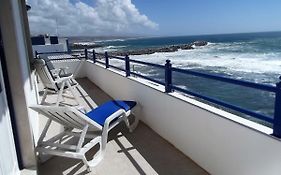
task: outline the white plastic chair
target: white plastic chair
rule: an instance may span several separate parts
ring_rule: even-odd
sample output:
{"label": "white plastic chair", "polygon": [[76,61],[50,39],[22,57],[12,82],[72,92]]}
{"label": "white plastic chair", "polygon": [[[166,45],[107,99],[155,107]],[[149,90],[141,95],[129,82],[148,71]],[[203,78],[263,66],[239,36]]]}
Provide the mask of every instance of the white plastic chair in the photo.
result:
{"label": "white plastic chair", "polygon": [[[136,106],[136,102],[130,101],[110,101],[85,114],[73,107],[48,106],[38,105],[29,107],[49,118],[40,136],[36,150],[39,154],[40,153],[79,159],[81,159],[87,167],[88,172],[101,161],[105,153],[107,140],[108,136],[108,132],[122,121],[125,121],[126,125],[131,133],[134,130],[138,124],[139,120],[137,116],[132,124],[129,123],[128,116],[132,114],[132,109]],[[53,120],[54,121],[64,126],[66,130],[47,140],[43,140]],[[92,159],[88,161],[85,156],[86,152],[99,143],[99,150]],[[64,143],[64,139],[69,137],[77,137],[79,138],[78,142],[74,145]],[[95,135],[90,133],[87,131],[100,131]],[[87,142],[85,142],[85,138],[91,139]]]}
{"label": "white plastic chair", "polygon": [[74,97],[77,103],[78,104],[79,104],[77,95],[76,94],[74,90],[74,89],[78,84],[74,79],[72,74],[61,74],[61,72],[65,72],[65,68],[61,68],[60,70],[55,70],[56,74],[52,76],[52,74],[45,61],[46,60],[40,59],[36,59],[34,64],[36,69],[36,71],[40,78],[44,86],[44,93],[40,104],[44,104],[43,103],[46,99],[48,92],[57,93],[58,93],[58,96],[56,101],[56,105],[58,106],[61,99],[62,99],[62,95],[64,90],[69,89]]}

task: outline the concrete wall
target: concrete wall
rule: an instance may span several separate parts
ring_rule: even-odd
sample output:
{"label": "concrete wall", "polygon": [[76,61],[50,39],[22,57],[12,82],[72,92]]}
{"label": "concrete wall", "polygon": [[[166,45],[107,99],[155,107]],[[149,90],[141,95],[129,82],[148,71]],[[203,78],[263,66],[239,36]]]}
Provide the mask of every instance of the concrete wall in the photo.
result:
{"label": "concrete wall", "polygon": [[205,104],[184,96],[177,93],[165,94],[163,86],[155,86],[144,80],[130,77],[129,79],[113,71],[104,69],[101,65],[92,64],[89,60],[84,65],[85,75],[93,82],[115,99],[132,99],[138,101],[141,108],[139,115],[144,122],[160,135],[210,173],[216,175],[276,175],[280,175],[281,169],[281,141],[267,135],[273,131],[269,128],[259,125]]}
{"label": "concrete wall", "polygon": [[66,71],[68,72],[66,73],[71,73],[75,76],[74,77],[78,78],[80,77],[84,77],[85,72],[84,71],[84,70],[80,68],[83,67],[84,61],[85,60],[72,59],[70,60],[63,60],[53,61],[51,62],[54,67],[54,68],[59,69],[59,68],[63,68],[67,67]]}
{"label": "concrete wall", "polygon": [[1,156],[0,163],[0,174],[10,174],[12,175],[19,174],[19,170],[15,146],[13,133],[11,123],[10,111],[8,107],[5,87],[4,76],[3,78],[1,63],[0,66],[0,85],[1,89],[0,94],[0,134],[1,142],[4,144],[0,144],[0,158]]}
{"label": "concrete wall", "polygon": [[65,45],[66,44],[61,43],[59,44],[54,44],[38,45],[34,45],[32,46],[33,52],[33,56],[35,56],[35,51],[39,52],[40,53],[44,53],[59,52],[63,52],[67,51],[67,49]]}
{"label": "concrete wall", "polygon": [[34,128],[38,128],[38,124],[37,113],[33,111],[28,108],[29,105],[37,103],[36,94],[36,89],[33,81],[34,75],[30,69],[29,56],[29,46],[26,39],[29,37],[26,31],[27,30],[24,24],[24,13],[26,13],[25,1],[23,0],[16,1],[16,0],[11,1],[9,0],[0,0],[0,8],[1,28],[6,58],[7,66],[8,76],[10,83],[10,90],[12,94],[12,100],[15,114],[16,122],[16,126],[18,131],[22,161],[24,167],[36,166],[35,154],[34,153],[33,130],[31,126],[34,126]]}

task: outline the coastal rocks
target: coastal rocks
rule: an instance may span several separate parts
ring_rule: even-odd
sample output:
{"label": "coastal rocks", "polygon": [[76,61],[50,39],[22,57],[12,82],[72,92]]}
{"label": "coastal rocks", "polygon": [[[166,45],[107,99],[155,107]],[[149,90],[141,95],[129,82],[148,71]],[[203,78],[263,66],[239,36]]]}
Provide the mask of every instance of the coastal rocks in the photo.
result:
{"label": "coastal rocks", "polygon": [[205,46],[209,43],[206,41],[196,41],[192,43],[192,45],[197,46]]}
{"label": "coastal rocks", "polygon": [[70,43],[70,48],[73,49],[84,49],[97,48],[102,47],[104,46],[99,44],[93,43],[72,43],[71,45]]}
{"label": "coastal rocks", "polygon": [[113,51],[109,53],[112,55],[118,56],[133,55],[146,55],[153,54],[157,52],[159,53],[170,52],[175,52],[179,50],[179,49],[184,50],[191,50],[195,48],[192,46],[196,46],[200,47],[205,46],[209,43],[206,41],[196,41],[190,44],[173,45],[164,47],[156,48],[147,48],[135,50],[123,51]]}
{"label": "coastal rocks", "polygon": [[182,45],[181,44],[180,49],[185,50],[189,50],[194,49],[192,46],[192,44],[185,44],[187,45]]}

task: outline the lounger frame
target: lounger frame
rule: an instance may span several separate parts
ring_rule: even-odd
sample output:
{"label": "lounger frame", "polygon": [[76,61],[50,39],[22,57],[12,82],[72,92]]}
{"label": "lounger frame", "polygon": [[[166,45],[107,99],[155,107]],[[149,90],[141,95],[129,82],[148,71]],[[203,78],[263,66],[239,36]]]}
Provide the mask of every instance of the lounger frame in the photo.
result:
{"label": "lounger frame", "polygon": [[[62,95],[65,90],[66,90],[65,86],[71,92],[74,97],[74,98],[78,105],[79,103],[77,94],[76,94],[74,89],[78,84],[74,79],[72,74],[67,76],[60,77],[60,74],[58,73],[55,79],[48,67],[44,59],[36,59],[34,64],[36,69],[36,71],[40,78],[44,86],[44,93],[41,101],[40,104],[43,104],[45,101],[48,93],[58,93],[56,104],[58,106],[62,98]],[[64,71],[61,72],[65,72],[64,68],[60,69]],[[75,85],[71,85],[72,83],[70,82],[74,82]]]}
{"label": "lounger frame", "polygon": [[[103,126],[100,125],[86,116],[85,114],[76,109],[72,107],[46,106],[40,105],[30,106],[30,108],[49,118],[39,138],[36,149],[36,152],[39,153],[39,156],[43,154],[60,156],[78,159],[81,159],[87,167],[88,172],[99,163],[103,158],[105,153],[108,136],[108,132],[122,121],[125,121],[126,125],[131,133],[136,127],[139,121],[137,116],[134,121],[131,125],[128,118],[133,112],[132,110],[126,111],[123,108],[117,111],[107,118]],[[45,138],[50,126],[53,121],[54,121],[64,126],[64,131],[47,140]],[[99,145],[99,149],[91,160],[87,160],[85,154],[97,144]],[[65,141],[69,141],[68,139],[74,138],[74,137],[78,138],[78,142],[74,144],[65,143]],[[90,141],[86,141],[87,138]]]}

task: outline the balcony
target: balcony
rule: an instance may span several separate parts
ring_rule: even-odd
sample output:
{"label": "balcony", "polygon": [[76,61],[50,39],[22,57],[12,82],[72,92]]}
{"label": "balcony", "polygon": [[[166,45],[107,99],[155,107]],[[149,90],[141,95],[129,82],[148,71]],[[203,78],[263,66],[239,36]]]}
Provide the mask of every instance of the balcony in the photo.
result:
{"label": "balcony", "polygon": [[[110,136],[108,141],[106,154],[103,160],[90,174],[151,174],[182,174],[203,175],[208,174],[205,170],[200,167],[189,158],[160,136],[144,123],[140,122],[138,127],[133,133],[129,133],[125,125],[121,125],[110,132]],[[38,166],[38,175],[57,174],[87,174],[86,167],[82,162],[78,160],[60,157],[52,157],[52,158],[43,163]],[[87,111],[113,98],[111,97],[89,80],[86,78],[82,78],[77,80],[79,84],[76,90],[79,95],[79,102]],[[54,94],[47,97],[46,102],[51,104],[55,102],[57,96]],[[70,106],[75,104],[75,101],[67,96],[63,103]],[[59,126],[53,126],[53,131],[58,130]],[[90,150],[89,155],[90,157],[96,150]],[[44,124],[44,117],[40,116],[42,120],[42,124]]]}
{"label": "balcony", "polygon": [[[117,68],[110,68],[100,61],[95,63],[91,60],[71,59],[66,58],[51,61],[55,68],[67,66],[74,75],[79,83],[78,91],[80,95],[80,104],[89,110],[111,99],[129,99],[138,101],[140,109],[137,114],[142,121],[133,133],[129,133],[123,125],[111,131],[105,158],[95,169],[91,174],[209,174],[227,174],[231,175],[242,174],[278,174],[281,161],[280,140],[272,135],[273,129],[248,120],[197,100],[191,96],[186,96],[176,92],[167,93],[165,86],[137,76],[126,77],[126,72],[122,72]],[[81,162],[75,160],[58,157],[54,157],[39,166],[39,174],[72,174],[87,173],[85,168]],[[65,105],[71,105],[75,103],[73,99],[65,97]],[[47,103],[55,103],[55,95],[47,97]],[[53,126],[52,132],[60,131],[59,126]],[[44,125],[44,118],[40,117],[40,123]]]}

